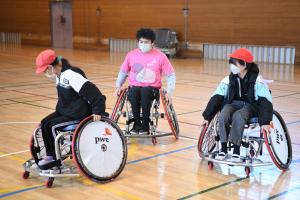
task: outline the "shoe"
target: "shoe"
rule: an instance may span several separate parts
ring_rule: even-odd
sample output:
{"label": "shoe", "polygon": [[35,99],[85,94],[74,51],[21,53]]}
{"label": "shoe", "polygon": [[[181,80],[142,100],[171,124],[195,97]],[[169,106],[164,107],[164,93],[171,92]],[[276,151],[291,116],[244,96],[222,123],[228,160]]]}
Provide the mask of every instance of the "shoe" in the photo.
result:
{"label": "shoe", "polygon": [[39,166],[43,166],[55,161],[53,158],[53,156],[46,156],[46,157],[39,161],[38,164]]}
{"label": "shoe", "polygon": [[149,123],[146,124],[148,125],[142,125],[142,126],[139,132],[140,134],[149,135],[150,131],[148,130],[150,130]]}
{"label": "shoe", "polygon": [[138,134],[141,129],[141,125],[139,120],[134,122],[133,127],[130,131],[130,133],[134,134]]}
{"label": "shoe", "polygon": [[221,160],[222,161],[226,159],[227,154],[225,152],[221,152],[217,154],[215,158],[217,160]]}
{"label": "shoe", "polygon": [[241,158],[240,159],[240,155],[236,154],[234,154],[230,157],[232,158],[228,161],[232,162],[237,163],[243,162]]}

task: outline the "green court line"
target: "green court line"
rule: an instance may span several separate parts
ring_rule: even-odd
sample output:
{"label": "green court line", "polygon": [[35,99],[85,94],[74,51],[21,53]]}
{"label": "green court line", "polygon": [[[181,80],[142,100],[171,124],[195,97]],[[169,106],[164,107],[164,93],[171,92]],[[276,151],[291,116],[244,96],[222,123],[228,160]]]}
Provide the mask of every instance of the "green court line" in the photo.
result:
{"label": "green court line", "polygon": [[200,191],[186,196],[184,197],[179,198],[178,200],[184,200],[195,196],[201,194],[212,191],[213,190],[229,185],[235,183],[242,181],[249,178],[250,177],[246,177],[237,179],[227,182],[224,183],[213,187],[212,187],[205,190]]}

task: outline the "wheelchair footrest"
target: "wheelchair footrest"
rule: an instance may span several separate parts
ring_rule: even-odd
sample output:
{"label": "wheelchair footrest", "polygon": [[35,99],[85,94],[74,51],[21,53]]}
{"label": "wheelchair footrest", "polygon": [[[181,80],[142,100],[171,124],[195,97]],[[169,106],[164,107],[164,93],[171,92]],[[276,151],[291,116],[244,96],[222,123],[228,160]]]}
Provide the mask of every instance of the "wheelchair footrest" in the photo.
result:
{"label": "wheelchair footrest", "polygon": [[253,167],[266,166],[274,164],[271,162],[264,162],[259,159],[253,158],[252,157],[251,162],[249,159],[249,162],[231,162],[227,160],[217,160],[213,158],[207,157],[205,157],[205,160],[215,163],[224,164],[231,166],[236,166]]}

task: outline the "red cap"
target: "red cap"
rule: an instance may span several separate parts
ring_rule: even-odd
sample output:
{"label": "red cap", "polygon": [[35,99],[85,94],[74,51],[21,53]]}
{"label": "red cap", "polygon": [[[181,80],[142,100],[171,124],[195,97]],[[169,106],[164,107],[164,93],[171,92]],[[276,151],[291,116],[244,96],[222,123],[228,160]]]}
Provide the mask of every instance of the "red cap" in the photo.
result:
{"label": "red cap", "polygon": [[253,61],[253,57],[252,53],[247,49],[245,48],[241,48],[237,50],[231,54],[228,55],[232,58],[233,58],[237,59],[242,60],[248,63],[252,63]]}
{"label": "red cap", "polygon": [[38,74],[43,72],[48,68],[48,64],[49,66],[56,58],[55,52],[53,51],[54,50],[49,49],[45,50],[40,53],[39,54],[36,59],[36,73],[38,73]]}

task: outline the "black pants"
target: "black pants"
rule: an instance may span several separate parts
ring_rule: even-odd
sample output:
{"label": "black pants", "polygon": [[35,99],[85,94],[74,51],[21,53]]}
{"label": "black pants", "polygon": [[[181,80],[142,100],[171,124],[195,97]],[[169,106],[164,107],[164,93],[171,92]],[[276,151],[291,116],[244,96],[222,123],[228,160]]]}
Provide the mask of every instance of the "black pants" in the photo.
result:
{"label": "black pants", "polygon": [[128,99],[130,102],[132,106],[132,110],[134,119],[136,121],[140,120],[140,111],[142,107],[142,126],[146,127],[149,126],[149,120],[151,105],[154,99],[159,98],[159,90],[158,88],[150,87],[146,87],[132,86],[129,88],[128,95]]}
{"label": "black pants", "polygon": [[54,158],[56,157],[55,152],[55,141],[56,133],[57,129],[60,129],[67,126],[75,123],[77,121],[65,116],[63,116],[56,112],[53,113],[45,117],[41,122],[41,126],[42,134],[46,150],[47,156],[53,156]]}

